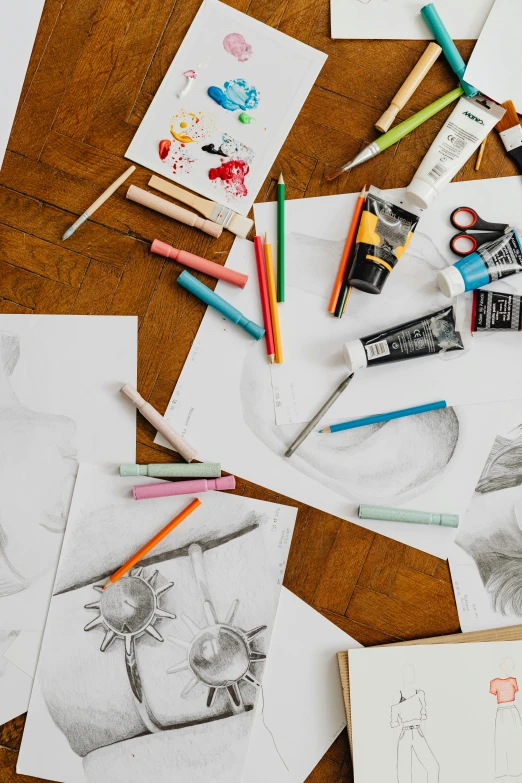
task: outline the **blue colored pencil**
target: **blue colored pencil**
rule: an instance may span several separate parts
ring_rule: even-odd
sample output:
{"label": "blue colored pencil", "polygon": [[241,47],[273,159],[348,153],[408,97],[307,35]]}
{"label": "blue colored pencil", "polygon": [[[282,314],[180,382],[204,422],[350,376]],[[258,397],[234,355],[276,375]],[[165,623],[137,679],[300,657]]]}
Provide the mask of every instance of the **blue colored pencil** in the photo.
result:
{"label": "blue colored pencil", "polygon": [[333,433],[395,419],[445,408],[447,405],[445,400],[440,401],[387,413],[379,414],[363,418],[332,425],[322,429],[318,432],[329,433]]}

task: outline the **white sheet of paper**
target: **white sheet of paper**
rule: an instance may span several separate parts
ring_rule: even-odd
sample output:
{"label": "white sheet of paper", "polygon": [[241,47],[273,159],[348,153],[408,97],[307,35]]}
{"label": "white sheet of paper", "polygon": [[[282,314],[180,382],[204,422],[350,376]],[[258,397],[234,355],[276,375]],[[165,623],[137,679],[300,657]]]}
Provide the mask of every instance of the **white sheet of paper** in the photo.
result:
{"label": "white sheet of paper", "polygon": [[[241,214],[247,214],[326,59],[326,55],[216,0],[204,0],[158,91],[126,153],[126,157],[220,204],[225,204]],[[235,160],[243,162],[248,170],[242,184],[236,176],[209,178],[209,171]],[[206,94],[209,87],[217,87],[236,98],[229,111]],[[188,71],[197,72],[187,95],[179,97],[187,79],[183,74]],[[169,153],[163,161],[159,155],[159,144],[163,139],[172,142]],[[238,119],[243,110],[238,103],[254,121],[246,125]],[[210,144],[225,154],[213,154],[201,148]],[[232,34],[236,34],[232,46],[225,44],[233,53],[225,49],[224,41]],[[239,79],[247,84],[232,86]],[[171,136],[171,127],[179,138]],[[187,136],[192,141],[180,140]]]}
{"label": "white sheet of paper", "polygon": [[[426,3],[422,0],[330,0],[331,18],[331,38],[384,39],[419,39],[432,40],[433,36],[419,12]],[[474,39],[478,37],[494,0],[437,0],[437,9],[448,28],[453,39]]]}
{"label": "white sheet of paper", "polygon": [[462,631],[472,631],[513,625],[522,623],[522,595],[519,563],[522,557],[522,403],[512,407],[507,426],[500,430],[483,469],[467,513],[459,528],[458,534],[449,554],[449,562]]}
{"label": "white sheet of paper", "polygon": [[133,462],[135,456],[135,410],[120,394],[119,389],[124,382],[135,383],[137,360],[137,319],[133,317],[27,315],[0,315],[0,531],[8,540],[0,555],[0,628],[36,630],[43,628],[76,473],[78,461],[87,459],[101,463]]}
{"label": "white sheet of paper", "polygon": [[37,666],[43,631],[21,631],[13,642],[4,654],[5,659],[6,658],[32,678],[34,678]]}
{"label": "white sheet of paper", "polygon": [[[275,422],[272,388],[278,367],[271,376],[263,340],[257,343],[242,330],[208,308],[165,415],[197,447],[205,459],[220,459],[226,470],[345,519],[355,521],[359,502],[464,515],[489,449],[507,414],[505,404],[457,406],[455,410],[401,419],[371,428],[362,428],[334,435],[312,434],[290,460],[281,456],[302,428],[300,423],[280,427]],[[287,223],[295,228],[291,242],[287,242],[287,298],[281,309],[285,365],[291,370],[295,364],[291,335],[306,332],[309,390],[296,384],[291,390],[295,400],[302,389],[314,413],[344,376],[340,345],[348,337],[370,333],[388,320],[374,309],[371,321],[362,306],[356,310],[363,326],[346,317],[340,323],[325,312],[355,196],[338,196],[287,204]],[[470,203],[486,216],[489,200],[497,207],[496,220],[522,203],[522,185],[519,177],[496,181],[451,184],[443,195],[445,209],[438,208],[439,201],[424,215],[410,252],[398,265],[388,283],[393,295],[367,296],[369,307],[376,308],[378,300],[410,317],[414,305],[420,315],[437,309],[442,303],[434,287],[435,270],[447,264],[447,246],[452,230],[447,217],[454,207]],[[440,379],[441,371],[467,360],[464,352],[443,358],[433,357],[362,371],[330,413],[328,423],[370,413],[382,412],[449,396]],[[520,395],[520,363],[512,363],[513,349],[519,334],[476,336],[470,356],[480,350],[494,362],[490,366],[474,359],[475,383],[461,373],[463,402],[483,396],[485,389],[492,397]],[[216,290],[253,320],[262,323],[252,244],[236,239],[227,264],[254,277],[243,292],[219,282]],[[444,558],[455,533],[449,529],[362,520],[358,524]],[[322,235],[332,232],[332,242],[321,239],[312,242],[296,237],[296,215],[300,208],[304,213],[303,225],[321,226]],[[307,328],[315,310],[326,332],[309,334]],[[301,304],[296,323],[290,324],[292,311],[294,298]],[[506,367],[497,362],[502,355],[510,358]],[[408,293],[393,283],[396,274]],[[209,384],[207,379],[220,377],[220,384]],[[522,276],[509,278],[515,287]],[[411,384],[420,385],[416,396]],[[436,246],[427,236],[438,237]]]}
{"label": "white sheet of paper", "polygon": [[[161,482],[144,477],[121,478],[116,470],[81,464],[73,498],[42,647],[17,771],[66,783],[103,780],[137,782],[150,779],[170,781],[175,767],[177,783],[240,781],[255,714],[253,709],[231,715],[234,699],[254,708],[259,692],[249,678],[262,682],[264,663],[257,659],[268,650],[297,509],[219,492],[203,493],[201,506],[141,561],[144,571],[127,576],[101,596],[95,588],[194,498],[188,495],[136,502],[132,496],[132,485]],[[141,709],[133,693],[126,666],[124,634],[127,638],[127,662],[132,678],[140,679]],[[252,633],[246,643],[226,629],[237,627]],[[113,635],[111,628],[121,629],[121,636]],[[103,607],[85,606],[102,601]],[[100,649],[104,638],[108,646]]]}
{"label": "white sheet of paper", "polygon": [[489,783],[493,780],[516,780],[522,773],[522,724],[517,679],[522,685],[522,641],[442,645],[427,645],[349,651],[350,688],[354,773],[355,783],[386,783],[431,781]]}
{"label": "white sheet of paper", "polygon": [[336,654],[339,650],[361,646],[356,641],[284,587],[281,594],[263,685],[263,694],[259,702],[242,783],[303,783],[336,738],[346,725]]}
{"label": "white sheet of paper", "polygon": [[23,0],[23,2],[3,2],[1,10],[0,39],[0,72],[4,75],[0,81],[0,167],[1,167],[11,131],[40,19],[45,0]]}
{"label": "white sheet of paper", "polygon": [[26,712],[28,708],[33,681],[31,677],[5,658],[0,661],[0,726]]}
{"label": "white sheet of paper", "polygon": [[[512,99],[518,112],[522,112],[522,87],[519,76],[522,66],[522,57],[518,33],[520,21],[520,5],[518,0],[495,0],[468,62],[464,78],[486,95],[500,103]],[[502,56],[497,56],[501,50]]]}

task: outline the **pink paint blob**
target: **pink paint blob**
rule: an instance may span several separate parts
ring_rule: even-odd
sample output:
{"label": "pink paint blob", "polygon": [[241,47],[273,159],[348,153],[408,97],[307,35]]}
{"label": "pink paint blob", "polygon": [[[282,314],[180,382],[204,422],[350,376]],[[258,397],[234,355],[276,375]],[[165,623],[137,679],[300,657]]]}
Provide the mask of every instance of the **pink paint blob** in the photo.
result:
{"label": "pink paint blob", "polygon": [[244,180],[249,171],[249,167],[243,160],[229,160],[224,162],[218,167],[210,169],[208,175],[210,180],[221,179],[225,188],[233,195],[238,196],[246,196],[248,193]]}
{"label": "pink paint blob", "polygon": [[247,62],[253,53],[253,50],[251,45],[247,43],[243,35],[238,33],[230,33],[224,38],[223,43],[224,49],[233,56],[240,62]]}
{"label": "pink paint blob", "polygon": [[182,75],[188,78],[193,79],[197,78],[197,74],[195,70],[188,70],[184,72],[183,73]]}

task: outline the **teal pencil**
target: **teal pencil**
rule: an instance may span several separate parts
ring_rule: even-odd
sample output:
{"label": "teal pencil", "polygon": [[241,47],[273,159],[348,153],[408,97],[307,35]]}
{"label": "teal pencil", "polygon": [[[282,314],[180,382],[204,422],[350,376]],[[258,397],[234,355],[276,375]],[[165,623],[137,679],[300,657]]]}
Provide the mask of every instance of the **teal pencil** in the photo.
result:
{"label": "teal pencil", "polygon": [[381,414],[378,414],[329,426],[319,430],[319,432],[328,433],[333,433],[396,419],[409,416],[446,408],[447,404],[444,400]]}
{"label": "teal pencil", "polygon": [[277,188],[277,216],[278,220],[277,225],[278,259],[277,278],[277,302],[285,302],[285,185],[282,172],[279,177]]}

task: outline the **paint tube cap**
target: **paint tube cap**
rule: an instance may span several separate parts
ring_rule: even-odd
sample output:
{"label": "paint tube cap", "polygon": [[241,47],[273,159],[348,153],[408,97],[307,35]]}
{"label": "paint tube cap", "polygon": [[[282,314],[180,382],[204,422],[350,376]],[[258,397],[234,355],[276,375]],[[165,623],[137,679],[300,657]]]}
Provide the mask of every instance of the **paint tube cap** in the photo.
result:
{"label": "paint tube cap", "polygon": [[343,344],[343,353],[345,361],[349,369],[353,371],[367,367],[367,358],[365,349],[361,340],[353,340]]}
{"label": "paint tube cap", "polygon": [[385,283],[390,273],[387,269],[371,261],[361,261],[363,262],[357,263],[352,275],[349,280],[349,283],[352,287],[370,294],[380,294]]}
{"label": "paint tube cap", "polygon": [[447,268],[440,271],[437,276],[437,282],[439,287],[443,294],[449,298],[453,298],[465,292],[465,281],[458,269],[454,265]]}
{"label": "paint tube cap", "polygon": [[415,177],[414,178],[406,190],[406,199],[416,206],[425,209],[433,202],[437,195],[437,190],[428,183],[419,178]]}

